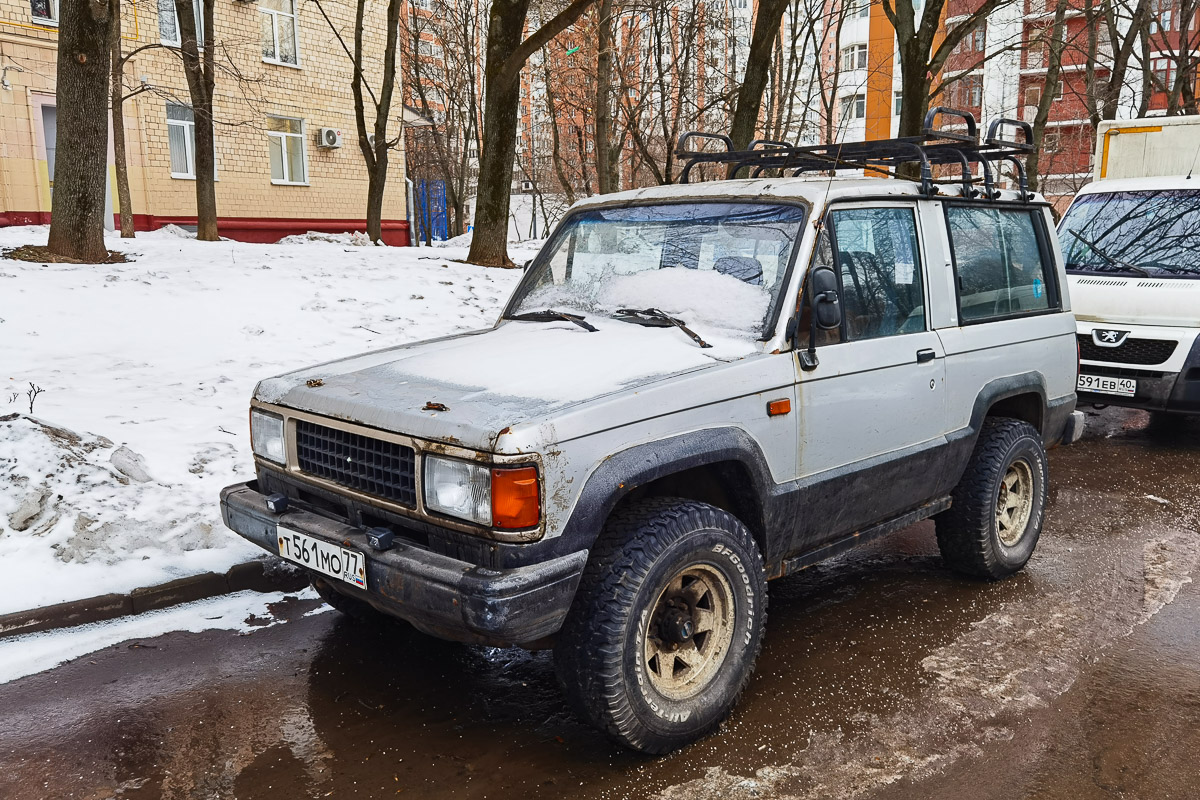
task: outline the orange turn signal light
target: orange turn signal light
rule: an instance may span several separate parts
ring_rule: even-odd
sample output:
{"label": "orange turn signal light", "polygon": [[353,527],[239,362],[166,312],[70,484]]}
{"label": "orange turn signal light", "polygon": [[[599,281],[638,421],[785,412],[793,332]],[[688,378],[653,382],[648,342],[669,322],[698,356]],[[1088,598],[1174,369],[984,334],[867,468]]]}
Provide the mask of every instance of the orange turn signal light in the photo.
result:
{"label": "orange turn signal light", "polygon": [[537,526],[540,520],[540,502],[537,467],[530,466],[515,468],[492,468],[492,513],[493,527],[508,529],[521,529]]}
{"label": "orange turn signal light", "polygon": [[787,415],[791,410],[791,400],[786,398],[771,401],[768,403],[767,410],[769,416]]}

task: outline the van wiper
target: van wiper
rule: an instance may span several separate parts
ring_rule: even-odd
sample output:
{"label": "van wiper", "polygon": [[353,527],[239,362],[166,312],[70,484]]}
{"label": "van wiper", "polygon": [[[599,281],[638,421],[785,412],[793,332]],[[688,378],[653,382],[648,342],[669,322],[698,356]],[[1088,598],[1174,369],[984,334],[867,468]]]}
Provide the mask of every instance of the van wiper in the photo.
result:
{"label": "van wiper", "polygon": [[541,311],[530,312],[508,316],[507,319],[538,322],[561,321],[571,322],[589,332],[597,332],[597,328],[586,322],[584,316],[555,310],[548,309]]}
{"label": "van wiper", "polygon": [[658,309],[651,308],[641,310],[629,309],[617,309],[614,318],[621,321],[630,322],[650,327],[677,327],[692,339],[702,348],[708,348],[712,347],[697,334],[686,326],[684,321],[670,316]]}
{"label": "van wiper", "polygon": [[1119,260],[1110,255],[1096,244],[1072,229],[1069,233],[1107,261],[1114,266],[1120,269],[1133,272],[1148,277],[1152,277],[1151,274],[1142,268]]}

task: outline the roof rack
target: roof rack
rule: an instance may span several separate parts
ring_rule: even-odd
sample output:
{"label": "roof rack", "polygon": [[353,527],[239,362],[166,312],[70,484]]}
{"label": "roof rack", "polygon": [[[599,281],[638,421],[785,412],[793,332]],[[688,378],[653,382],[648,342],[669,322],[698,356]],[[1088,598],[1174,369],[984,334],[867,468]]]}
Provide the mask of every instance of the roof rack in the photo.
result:
{"label": "roof rack", "polygon": [[[932,175],[933,164],[958,164],[960,168],[963,197],[993,200],[999,197],[992,170],[1005,162],[1012,165],[1018,180],[1020,200],[1032,200],[1021,157],[1033,151],[1032,127],[1028,122],[1000,117],[991,123],[984,140],[980,143],[976,120],[970,112],[938,106],[930,109],[925,118],[922,135],[881,140],[809,146],[799,146],[784,141],[754,140],[746,150],[735,150],[729,136],[694,131],[681,135],[676,148],[676,156],[686,162],[679,176],[679,183],[688,183],[691,171],[697,164],[727,164],[725,180],[736,178],[742,170],[750,169],[750,177],[759,177],[766,170],[777,169],[783,174],[799,175],[805,172],[824,171],[847,168],[885,171],[905,163],[919,163],[921,193],[930,197],[939,193]],[[936,128],[932,125],[939,114],[960,119],[965,123],[965,131]],[[688,147],[693,140],[710,140],[724,143],[724,150],[695,150]],[[975,163],[983,167],[983,190],[975,189],[972,168]],[[1022,133],[1021,141],[1002,137],[1010,129]]]}

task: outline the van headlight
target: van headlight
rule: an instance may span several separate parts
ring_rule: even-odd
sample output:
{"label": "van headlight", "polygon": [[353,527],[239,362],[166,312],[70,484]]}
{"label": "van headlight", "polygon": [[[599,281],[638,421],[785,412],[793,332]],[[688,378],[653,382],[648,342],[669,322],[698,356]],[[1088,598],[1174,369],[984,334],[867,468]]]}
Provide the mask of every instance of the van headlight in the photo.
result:
{"label": "van headlight", "polygon": [[482,526],[509,529],[532,528],[540,522],[540,497],[537,468],[533,466],[495,467],[474,462],[431,455],[425,457],[423,483],[425,509],[476,523]]}
{"label": "van headlight", "polygon": [[281,465],[285,464],[284,422],[282,417],[256,409],[252,409],[250,417],[251,440],[253,453],[263,458]]}

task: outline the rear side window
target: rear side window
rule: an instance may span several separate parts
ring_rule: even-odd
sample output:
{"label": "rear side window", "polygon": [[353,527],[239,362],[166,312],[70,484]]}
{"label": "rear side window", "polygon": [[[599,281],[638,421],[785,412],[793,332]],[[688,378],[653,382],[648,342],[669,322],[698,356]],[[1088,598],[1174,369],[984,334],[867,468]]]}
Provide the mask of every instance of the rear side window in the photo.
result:
{"label": "rear side window", "polygon": [[998,319],[1046,311],[1059,306],[1038,231],[1036,212],[1026,209],[951,206],[946,210],[957,278],[961,321],[967,323]]}

